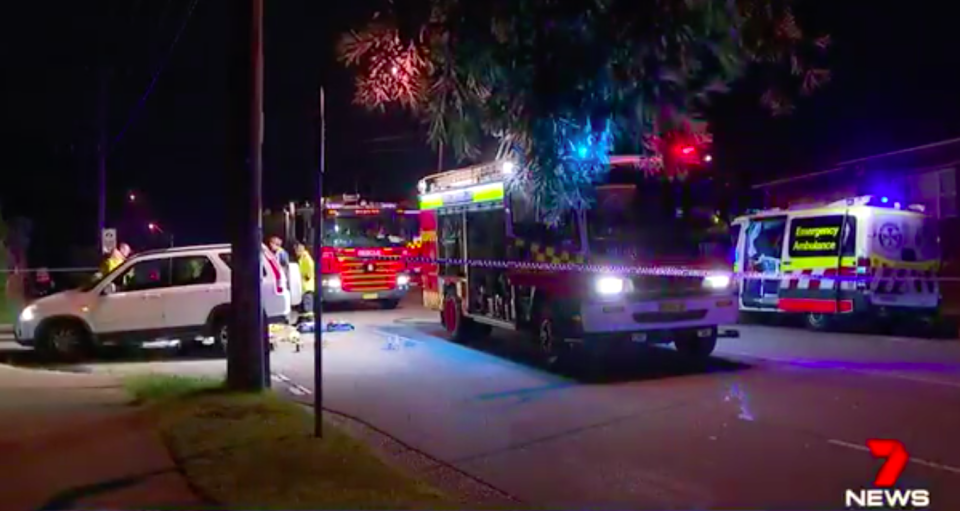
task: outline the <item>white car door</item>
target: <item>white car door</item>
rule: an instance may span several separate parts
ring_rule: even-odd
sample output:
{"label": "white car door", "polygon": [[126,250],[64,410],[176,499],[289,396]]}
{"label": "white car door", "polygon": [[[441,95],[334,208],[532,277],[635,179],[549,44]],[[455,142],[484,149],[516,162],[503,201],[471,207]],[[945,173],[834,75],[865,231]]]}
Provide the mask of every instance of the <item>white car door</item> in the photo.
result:
{"label": "white car door", "polygon": [[215,306],[228,301],[230,284],[229,275],[218,279],[218,269],[206,255],[172,257],[171,287],[164,293],[163,301],[166,327],[174,332],[192,330],[203,326],[207,321],[210,313]]}
{"label": "white car door", "polygon": [[90,314],[96,334],[148,333],[162,329],[164,325],[164,313],[161,294],[169,283],[169,260],[164,258],[136,261],[130,267],[117,273],[101,294]]}

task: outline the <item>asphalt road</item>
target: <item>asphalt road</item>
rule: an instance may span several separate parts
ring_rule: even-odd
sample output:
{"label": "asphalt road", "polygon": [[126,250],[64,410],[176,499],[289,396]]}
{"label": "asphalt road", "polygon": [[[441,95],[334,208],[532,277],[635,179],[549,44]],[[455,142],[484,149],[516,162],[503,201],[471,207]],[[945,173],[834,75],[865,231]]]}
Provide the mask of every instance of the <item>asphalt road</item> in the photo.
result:
{"label": "asphalt road", "polygon": [[[514,339],[505,335],[472,348],[447,342],[433,314],[411,301],[395,311],[366,310],[330,312],[329,317],[353,322],[358,330],[331,334],[324,356],[324,406],[360,418],[530,504],[559,508],[710,509],[842,509],[844,490],[869,487],[881,463],[864,450],[866,438],[893,438],[903,441],[912,457],[899,486],[930,489],[933,509],[960,509],[960,346],[960,341],[935,341],[892,337],[814,333],[795,329],[753,326],[741,327],[741,338],[723,340],[709,368],[695,372],[684,366],[671,350],[656,350],[628,361],[605,382],[587,384],[537,369],[510,345]],[[158,356],[144,360],[109,360],[72,369],[121,372],[152,370],[206,374],[223,372],[223,360],[171,360]],[[305,401],[313,390],[312,348],[300,353],[282,351],[274,354],[272,368]]]}

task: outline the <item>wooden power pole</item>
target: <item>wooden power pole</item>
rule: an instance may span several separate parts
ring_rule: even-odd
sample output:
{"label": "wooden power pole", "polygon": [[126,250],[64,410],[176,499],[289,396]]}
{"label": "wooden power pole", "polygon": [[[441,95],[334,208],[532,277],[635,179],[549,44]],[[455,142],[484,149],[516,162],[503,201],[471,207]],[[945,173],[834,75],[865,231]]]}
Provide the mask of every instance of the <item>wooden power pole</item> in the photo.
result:
{"label": "wooden power pole", "polygon": [[233,0],[221,4],[230,10],[228,22],[231,26],[230,55],[230,82],[231,110],[230,128],[232,132],[229,168],[237,177],[230,180],[234,189],[232,255],[231,307],[228,327],[229,339],[227,346],[227,384],[233,390],[258,391],[269,386],[268,347],[261,303],[262,185],[263,100],[263,0]]}

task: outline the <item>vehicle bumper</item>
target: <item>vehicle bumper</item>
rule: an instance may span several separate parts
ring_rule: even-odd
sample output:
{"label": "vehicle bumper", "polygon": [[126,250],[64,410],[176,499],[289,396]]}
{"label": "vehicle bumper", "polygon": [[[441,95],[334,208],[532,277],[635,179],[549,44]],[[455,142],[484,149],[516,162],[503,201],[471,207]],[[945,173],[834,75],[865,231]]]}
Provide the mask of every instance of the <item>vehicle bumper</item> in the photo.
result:
{"label": "vehicle bumper", "polygon": [[19,321],[14,325],[13,335],[16,343],[22,346],[29,347],[35,346],[35,333],[36,325],[32,323],[23,323]]}
{"label": "vehicle bumper", "polygon": [[[643,333],[649,338],[654,340],[674,337],[678,332],[693,332],[693,336],[705,328],[712,328],[716,332],[716,326],[735,323],[737,316],[737,304],[735,296],[728,294],[716,294],[670,300],[654,300],[635,302],[626,301],[589,303],[581,305],[581,331],[585,338],[599,338],[628,336]],[[672,311],[664,310],[682,303],[682,311]]]}
{"label": "vehicle bumper", "polygon": [[362,292],[324,289],[322,299],[323,303],[338,303],[387,300],[401,300],[409,291],[409,286],[404,286],[388,290],[372,292]]}

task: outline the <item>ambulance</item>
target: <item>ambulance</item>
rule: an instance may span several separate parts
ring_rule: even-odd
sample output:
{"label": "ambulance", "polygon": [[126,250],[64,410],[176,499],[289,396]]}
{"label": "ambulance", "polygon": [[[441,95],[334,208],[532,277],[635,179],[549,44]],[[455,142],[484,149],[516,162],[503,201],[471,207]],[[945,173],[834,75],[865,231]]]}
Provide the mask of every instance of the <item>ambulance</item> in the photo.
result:
{"label": "ambulance", "polygon": [[760,211],[735,219],[731,226],[735,246],[734,269],[739,278],[739,308],[742,313],[776,313],[800,315],[809,328],[820,330],[832,328],[855,318],[873,320],[900,317],[905,319],[930,320],[936,316],[940,303],[940,292],[937,276],[941,259],[939,235],[935,218],[927,217],[921,205],[905,206],[886,197],[861,196],[824,204]]}

